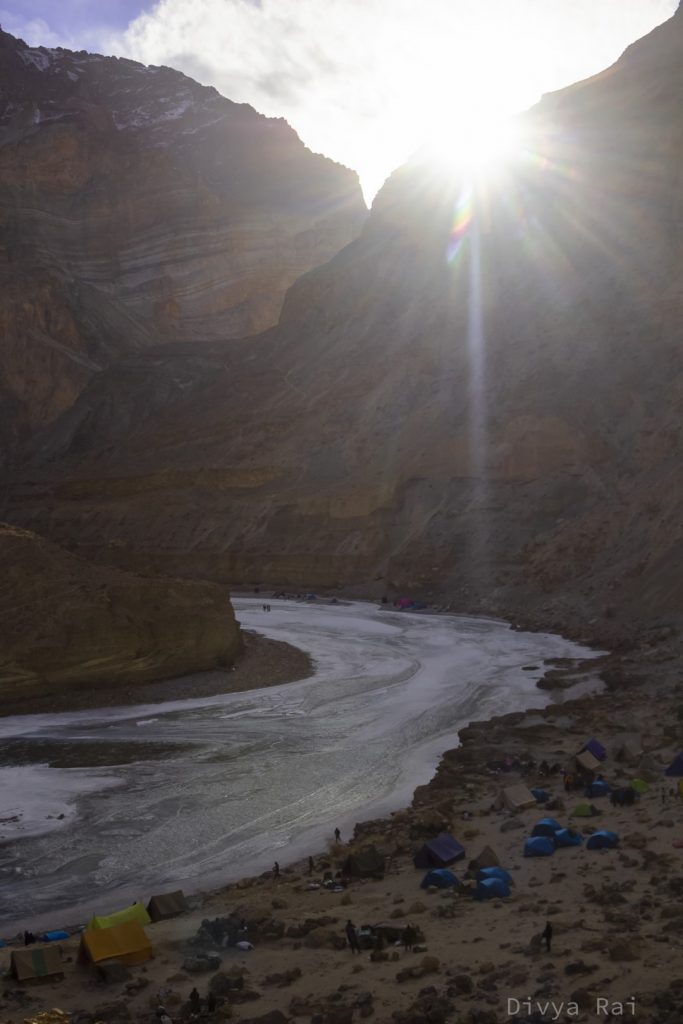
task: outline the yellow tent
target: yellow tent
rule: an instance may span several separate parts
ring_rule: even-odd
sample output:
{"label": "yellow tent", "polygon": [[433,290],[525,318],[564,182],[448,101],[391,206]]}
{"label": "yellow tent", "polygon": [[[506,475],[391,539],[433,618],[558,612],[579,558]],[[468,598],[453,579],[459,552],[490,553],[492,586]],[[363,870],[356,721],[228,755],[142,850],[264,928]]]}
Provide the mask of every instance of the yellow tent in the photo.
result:
{"label": "yellow tent", "polygon": [[142,926],[137,921],[133,921],[107,928],[86,931],[81,934],[80,958],[96,963],[111,959],[115,959],[126,965],[134,965],[142,963],[149,959],[152,954],[151,943]]}
{"label": "yellow tent", "polygon": [[124,923],[135,921],[142,925],[151,924],[151,919],[143,904],[138,902],[122,910],[109,915],[94,916],[89,923],[88,928],[92,930],[109,928]]}

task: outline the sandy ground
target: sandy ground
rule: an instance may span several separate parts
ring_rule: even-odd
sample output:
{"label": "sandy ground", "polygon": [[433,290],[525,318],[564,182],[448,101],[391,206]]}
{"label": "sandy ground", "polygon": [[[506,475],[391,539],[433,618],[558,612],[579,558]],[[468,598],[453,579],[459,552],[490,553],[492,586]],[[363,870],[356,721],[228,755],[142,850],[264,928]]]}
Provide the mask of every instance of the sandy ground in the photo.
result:
{"label": "sandy ground", "polygon": [[[384,879],[352,882],[344,893],[310,890],[306,864],[286,867],[280,876],[250,879],[194,900],[184,916],[148,926],[155,957],[124,981],[104,986],[90,968],[76,966],[77,936],[62,945],[68,961],[64,980],[23,988],[6,978],[0,1008],[2,1024],[41,1020],[39,1013],[55,1006],[72,1013],[74,1024],[150,1022],[161,999],[174,1021],[190,1018],[186,1000],[195,984],[203,997],[223,980],[222,972],[244,972],[243,992],[206,1019],[327,1024],[354,1022],[371,1015],[376,1024],[495,1024],[543,1010],[535,1019],[603,1021],[609,1008],[631,1021],[666,1024],[683,1021],[683,863],[683,801],[668,793],[678,780],[666,778],[662,770],[682,743],[677,715],[681,646],[670,640],[615,660],[608,672],[610,693],[467,727],[461,747],[445,756],[432,783],[417,790],[411,807],[385,820],[358,827],[358,838],[317,857],[313,878],[319,880],[327,864],[335,868],[349,851],[373,842],[391,857]],[[423,873],[412,866],[412,852],[438,828],[447,828],[465,845],[467,857],[452,868],[462,879],[469,861],[489,844],[515,880],[511,898],[481,903],[462,893],[420,890]],[[523,841],[544,810],[530,809],[515,814],[490,809],[501,787],[521,782],[542,786],[565,805],[548,813],[587,834],[598,827],[617,831],[621,841],[617,850],[560,849],[550,858],[523,858]],[[611,753],[603,765],[606,780],[618,784],[643,776],[651,788],[632,808],[614,809],[606,798],[592,800],[601,813],[590,820],[570,817],[582,794],[565,794],[560,776],[540,773],[541,761],[567,765],[590,735],[597,735]],[[221,970],[196,975],[182,969],[185,957],[198,951],[190,942],[202,920],[234,912],[246,918],[253,951],[219,950]],[[419,925],[425,940],[422,952],[388,946],[379,961],[340,947],[348,917],[356,924]],[[615,761],[615,736],[636,727],[645,753],[634,763]],[[500,772],[489,766],[505,753],[536,765]],[[550,954],[532,942],[549,920],[555,929]],[[278,939],[262,937],[280,927],[286,933]]]}

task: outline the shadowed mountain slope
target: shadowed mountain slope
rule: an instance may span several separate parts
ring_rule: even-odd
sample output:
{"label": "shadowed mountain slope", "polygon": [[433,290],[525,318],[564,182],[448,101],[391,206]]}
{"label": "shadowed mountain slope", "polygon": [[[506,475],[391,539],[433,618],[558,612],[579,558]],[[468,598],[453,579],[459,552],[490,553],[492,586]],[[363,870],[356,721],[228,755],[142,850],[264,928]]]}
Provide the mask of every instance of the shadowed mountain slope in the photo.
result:
{"label": "shadowed mountain slope", "polygon": [[278,326],[246,342],[210,345],[199,354],[189,345],[171,345],[125,360],[94,379],[70,411],[36,441],[29,468],[13,491],[9,516],[95,558],[129,567],[239,582],[256,579],[320,586],[382,579],[423,594],[449,593],[459,604],[542,618],[547,625],[608,619],[650,619],[682,612],[682,508],[680,334],[683,221],[683,12],[628,49],[614,68],[547,98],[523,118],[526,151],[495,180],[474,189],[419,156],[392,176],[378,196],[362,236],[325,265],[304,275],[288,291]]}

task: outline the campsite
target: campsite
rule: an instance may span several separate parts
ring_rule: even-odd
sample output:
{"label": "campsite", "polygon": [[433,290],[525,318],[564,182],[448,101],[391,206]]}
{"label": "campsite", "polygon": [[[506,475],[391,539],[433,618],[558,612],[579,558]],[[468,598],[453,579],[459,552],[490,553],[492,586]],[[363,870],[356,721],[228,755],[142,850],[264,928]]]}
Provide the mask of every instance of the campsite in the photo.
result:
{"label": "campsite", "polygon": [[[52,1006],[73,1014],[73,1024],[154,1022],[160,1004],[173,1022],[191,1019],[190,991],[196,988],[202,1003],[197,1020],[281,1023],[288,1021],[354,1022],[372,1015],[377,1022],[448,1021],[453,1011],[472,1024],[488,1006],[496,1022],[507,992],[522,994],[537,976],[580,1002],[580,1020],[589,1021],[592,999],[606,987],[611,1000],[637,999],[639,1021],[653,1021],[669,984],[670,965],[660,956],[663,942],[670,956],[678,956],[681,914],[667,895],[677,890],[683,836],[682,757],[656,748],[659,727],[653,718],[643,730],[644,763],[623,760],[605,727],[601,732],[607,751],[598,765],[611,793],[637,783],[638,797],[629,805],[614,803],[607,792],[586,799],[578,789],[567,792],[562,772],[538,775],[539,763],[562,761],[573,775],[585,760],[582,734],[594,711],[590,699],[574,702],[570,728],[561,705],[545,709],[531,755],[523,715],[515,725],[500,719],[488,725],[489,744],[482,746],[477,724],[464,731],[463,745],[443,762],[434,784],[418,790],[410,808],[358,826],[350,842],[335,844],[333,837],[315,856],[312,874],[307,860],[284,866],[278,879],[270,871],[203,896],[186,898],[179,892],[155,895],[93,917],[84,929],[58,941],[41,981],[32,980],[26,958],[43,952],[7,947],[5,967],[17,953],[16,978],[6,979],[2,1010],[12,1024],[36,1020]],[[532,767],[491,771],[486,755],[491,743],[503,744],[513,763]],[[362,952],[352,957],[343,932],[349,919],[356,927]],[[546,953],[540,933],[552,921],[552,951]],[[542,843],[544,855],[525,855],[527,843]],[[216,1010],[207,1010],[209,994],[214,993]]]}

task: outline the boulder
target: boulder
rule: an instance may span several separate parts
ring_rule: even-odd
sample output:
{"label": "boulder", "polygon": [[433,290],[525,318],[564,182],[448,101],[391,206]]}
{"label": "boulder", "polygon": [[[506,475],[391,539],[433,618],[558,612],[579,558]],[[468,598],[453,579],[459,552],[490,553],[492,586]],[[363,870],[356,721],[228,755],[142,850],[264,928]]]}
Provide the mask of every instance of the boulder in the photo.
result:
{"label": "boulder", "polygon": [[300,967],[295,967],[285,971],[269,975],[265,977],[264,984],[269,985],[274,985],[280,987],[285,987],[291,984],[303,975]]}
{"label": "boulder", "polygon": [[121,984],[131,978],[131,973],[127,966],[116,960],[112,960],[97,965],[97,976],[98,980],[105,984]]}

